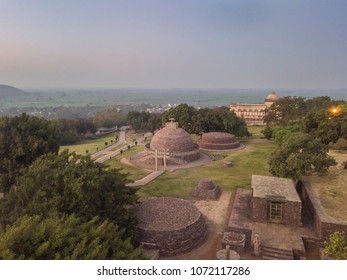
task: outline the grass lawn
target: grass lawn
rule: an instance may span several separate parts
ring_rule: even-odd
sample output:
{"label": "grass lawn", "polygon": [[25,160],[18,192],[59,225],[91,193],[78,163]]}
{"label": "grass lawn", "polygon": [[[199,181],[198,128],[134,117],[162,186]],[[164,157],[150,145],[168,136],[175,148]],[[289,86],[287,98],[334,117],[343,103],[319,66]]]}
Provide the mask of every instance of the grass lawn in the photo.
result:
{"label": "grass lawn", "polygon": [[338,152],[331,152],[330,155],[334,156],[338,163],[338,165],[330,168],[328,173],[324,175],[315,174],[306,178],[312,185],[328,215],[329,215],[337,219],[347,221],[347,187],[347,170],[342,169],[341,165],[342,161],[347,161],[347,154],[343,154]]}
{"label": "grass lawn", "polygon": [[[236,151],[224,153],[225,158],[221,160],[211,162],[209,165],[187,169],[173,171],[165,173],[147,185],[139,189],[138,193],[141,197],[156,196],[170,196],[189,199],[191,191],[197,184],[200,179],[207,178],[212,180],[223,189],[228,190],[232,190],[239,187],[247,188],[251,187],[251,177],[253,174],[264,175],[269,175],[268,168],[267,159],[272,150],[274,149],[275,145],[272,141],[263,141],[260,143],[249,143],[245,142],[246,148]],[[226,167],[222,164],[225,160],[233,163],[234,167]]]}
{"label": "grass lawn", "polygon": [[261,132],[265,127],[265,125],[256,125],[254,126],[249,126],[248,128],[249,132],[253,135],[249,138],[252,139],[259,138],[263,138],[264,136]]}
{"label": "grass lawn", "polygon": [[71,152],[74,152],[79,155],[86,155],[86,154],[87,149],[89,154],[93,153],[97,151],[97,147],[100,150],[104,148],[105,146],[105,142],[108,142],[108,145],[112,145],[111,140],[115,141],[115,134],[113,133],[101,137],[96,139],[89,139],[77,142],[76,144],[72,145],[62,146],[60,147],[60,151],[67,149]]}
{"label": "grass lawn", "polygon": [[149,173],[145,171],[131,166],[126,165],[121,163],[120,160],[125,157],[129,157],[140,152],[144,149],[142,145],[138,145],[140,146],[135,146],[119,155],[105,162],[109,167],[109,168],[120,169],[121,169],[121,173],[126,174],[128,175],[128,179],[134,181],[142,178]]}

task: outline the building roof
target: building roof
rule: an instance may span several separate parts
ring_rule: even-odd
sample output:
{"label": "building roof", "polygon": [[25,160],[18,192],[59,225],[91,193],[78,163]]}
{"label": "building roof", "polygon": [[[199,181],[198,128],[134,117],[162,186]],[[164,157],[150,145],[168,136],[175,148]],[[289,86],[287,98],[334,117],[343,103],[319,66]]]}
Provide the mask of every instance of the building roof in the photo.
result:
{"label": "building roof", "polygon": [[265,101],[271,101],[273,102],[280,99],[280,96],[275,92],[270,93],[266,98]]}
{"label": "building roof", "polygon": [[289,201],[297,202],[301,202],[300,198],[295,188],[294,183],[291,179],[281,178],[268,176],[252,175],[252,181],[253,197],[264,198],[274,198],[281,199]]}

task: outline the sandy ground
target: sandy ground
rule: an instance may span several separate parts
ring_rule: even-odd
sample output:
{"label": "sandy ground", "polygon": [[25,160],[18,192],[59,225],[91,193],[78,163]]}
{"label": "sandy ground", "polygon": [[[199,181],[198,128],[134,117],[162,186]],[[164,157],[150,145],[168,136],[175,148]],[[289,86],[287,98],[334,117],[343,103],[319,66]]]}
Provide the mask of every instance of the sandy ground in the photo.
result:
{"label": "sandy ground", "polygon": [[223,191],[221,195],[217,201],[198,200],[192,203],[197,206],[204,216],[205,217],[208,229],[208,233],[206,239],[203,244],[191,251],[187,253],[171,257],[163,257],[159,259],[187,260],[207,260],[216,259],[216,255],[217,251],[221,249],[221,239],[228,220],[230,207],[231,192]]}

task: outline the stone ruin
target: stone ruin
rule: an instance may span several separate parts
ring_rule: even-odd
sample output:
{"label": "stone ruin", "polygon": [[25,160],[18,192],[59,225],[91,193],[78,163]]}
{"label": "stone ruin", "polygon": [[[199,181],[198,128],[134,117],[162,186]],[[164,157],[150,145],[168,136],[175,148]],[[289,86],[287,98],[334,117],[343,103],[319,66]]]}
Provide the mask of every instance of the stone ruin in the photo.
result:
{"label": "stone ruin", "polygon": [[173,121],[166,123],[165,127],[156,132],[153,137],[150,143],[145,146],[145,150],[146,156],[141,160],[147,164],[159,166],[158,165],[164,166],[169,165],[179,165],[186,164],[195,160],[199,159],[199,149],[198,145],[193,142],[189,134],[183,129],[178,127],[178,123]]}
{"label": "stone ruin", "polygon": [[165,256],[172,256],[189,251],[201,244],[205,239],[207,232],[207,227],[202,213],[189,201],[181,199],[164,197],[160,198],[153,197],[147,199],[137,206],[136,211],[139,223],[137,227],[135,235],[138,242],[142,245],[144,249],[155,250],[159,250],[160,255]]}
{"label": "stone ruin", "polygon": [[219,196],[221,191],[219,190],[221,189],[210,180],[206,179],[202,179],[204,180],[200,180],[198,184],[194,189],[192,192],[192,196],[195,197],[204,199],[209,200],[214,200],[218,199]]}
{"label": "stone ruin", "polygon": [[229,150],[238,148],[241,146],[240,141],[236,139],[234,135],[228,133],[220,132],[210,132],[208,133],[204,133],[201,137],[197,142],[200,148],[200,149],[213,150]]}

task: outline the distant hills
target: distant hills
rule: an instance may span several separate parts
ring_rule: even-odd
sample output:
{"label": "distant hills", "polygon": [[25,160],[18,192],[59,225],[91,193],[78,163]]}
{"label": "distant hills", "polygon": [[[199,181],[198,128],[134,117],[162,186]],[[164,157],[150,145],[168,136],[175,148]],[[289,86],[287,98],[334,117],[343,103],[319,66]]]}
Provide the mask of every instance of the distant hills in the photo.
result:
{"label": "distant hills", "polygon": [[2,98],[12,96],[19,96],[27,94],[28,93],[24,91],[14,87],[6,85],[0,85],[0,98]]}

